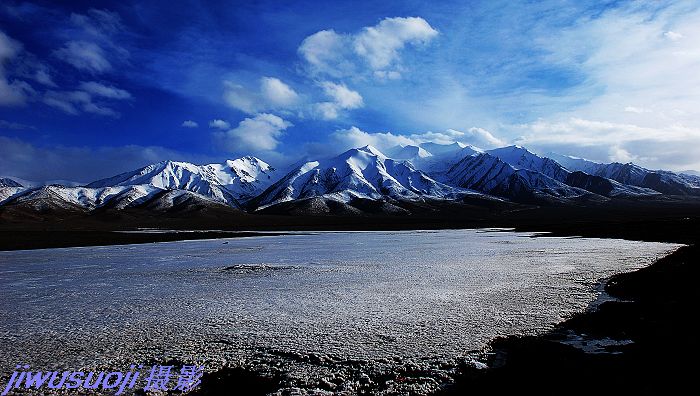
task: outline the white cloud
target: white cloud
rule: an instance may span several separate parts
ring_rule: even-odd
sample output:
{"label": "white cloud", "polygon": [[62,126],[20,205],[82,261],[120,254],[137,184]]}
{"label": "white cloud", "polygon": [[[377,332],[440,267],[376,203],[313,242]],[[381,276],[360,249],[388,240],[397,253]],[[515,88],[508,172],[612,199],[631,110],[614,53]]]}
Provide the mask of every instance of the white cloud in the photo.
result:
{"label": "white cloud", "polygon": [[6,61],[11,59],[15,57],[22,49],[22,45],[17,41],[7,36],[4,32],[0,31],[0,65]]}
{"label": "white cloud", "polygon": [[366,60],[374,70],[380,70],[391,66],[399,57],[399,51],[409,44],[417,45],[427,43],[439,34],[424,19],[417,17],[403,18],[385,18],[378,25],[371,27],[365,27],[354,39],[354,51]]}
{"label": "white cloud", "polygon": [[72,13],[70,17],[71,23],[80,28],[88,35],[98,39],[107,39],[107,36],[123,29],[121,22],[121,19],[118,14],[107,10],[89,9],[86,14],[80,14]]}
{"label": "white cloud", "polygon": [[258,87],[249,88],[232,81],[224,81],[224,90],[223,97],[225,102],[231,107],[249,114],[254,114],[263,111],[279,109],[289,109],[294,107],[299,100],[299,95],[289,86],[277,78],[271,77],[261,77]]}
{"label": "white cloud", "polygon": [[313,107],[315,113],[323,119],[330,120],[338,118],[342,110],[348,110],[362,107],[364,104],[362,96],[357,92],[348,88],[345,84],[339,84],[327,81],[323,81],[320,85],[326,95],[332,101],[316,103]]}
{"label": "white cloud", "polygon": [[53,51],[53,55],[79,70],[95,74],[105,73],[114,69],[114,64],[125,64],[130,56],[129,51],[120,45],[116,35],[124,30],[119,14],[106,10],[90,9],[84,14],[71,13],[70,18],[70,24],[62,26],[70,40],[64,43],[62,47]]}
{"label": "white cloud", "polygon": [[278,108],[287,108],[294,105],[299,100],[299,95],[294,90],[277,78],[271,77],[263,77],[261,80],[261,96],[270,104]]}
{"label": "white cloud", "polygon": [[26,104],[28,94],[32,92],[31,87],[26,82],[18,80],[10,80],[7,76],[5,70],[5,64],[15,58],[22,49],[22,45],[18,42],[12,39],[0,30],[0,106],[14,106]]}
{"label": "white cloud", "polygon": [[83,41],[69,41],[61,48],[53,52],[55,56],[80,70],[84,70],[94,73],[102,73],[112,69],[112,65],[107,59],[103,49],[95,43]]}
{"label": "white cloud", "polygon": [[280,142],[279,139],[283,133],[283,131],[293,124],[279,117],[272,114],[260,113],[251,118],[246,118],[240,122],[238,126],[226,132],[220,132],[218,136],[223,139],[224,143],[229,151],[236,152],[245,152],[268,151],[275,150]]}
{"label": "white cloud", "polygon": [[333,100],[340,108],[347,109],[355,109],[363,106],[363,98],[359,93],[350,89],[344,84],[338,84],[326,81],[327,82],[320,83],[326,95],[333,99]]}
{"label": "white cloud", "polygon": [[528,146],[535,146],[602,161],[617,160],[622,161],[633,160],[643,166],[654,168],[682,169],[697,168],[700,155],[700,75],[697,71],[700,63],[700,41],[689,38],[700,37],[700,8],[697,4],[679,2],[650,7],[634,2],[612,8],[594,17],[583,18],[570,27],[558,31],[557,35],[539,37],[537,41],[542,50],[550,52],[545,60],[549,65],[575,71],[586,80],[563,97],[580,100],[521,128],[513,128],[513,132],[523,133],[521,144]]}
{"label": "white cloud", "polygon": [[442,144],[450,144],[456,142],[472,144],[478,147],[484,148],[499,147],[505,145],[505,142],[495,137],[489,132],[481,128],[472,128],[466,132],[459,131],[452,129],[448,129],[442,132],[434,132],[430,131],[421,133],[415,133],[407,135],[395,134],[388,132],[371,133],[363,131],[354,126],[348,129],[336,131],[332,136],[332,140],[335,142],[334,147],[339,146],[344,149],[364,146],[369,144],[376,147],[381,150],[386,150],[399,145],[418,145],[422,143],[431,142]]}
{"label": "white cloud", "polygon": [[[126,99],[131,96],[124,96],[119,89],[98,84],[96,85],[87,85],[87,88],[92,90],[92,92],[86,90],[64,91],[56,91],[50,90],[45,92],[42,100],[44,104],[58,109],[70,115],[77,115],[82,112],[111,117],[116,118],[120,118],[120,113],[105,105],[94,101],[95,95],[104,99]],[[82,84],[80,88],[85,88]]]}
{"label": "white cloud", "polygon": [[322,30],[305,38],[298,49],[299,54],[307,63],[313,73],[318,74],[324,74],[334,77],[341,77],[350,75],[354,73],[356,69],[356,61],[352,53],[352,40],[351,36],[338,34],[333,30]]}
{"label": "white cloud", "polygon": [[112,86],[108,86],[97,82],[81,82],[79,85],[79,89],[93,95],[111,99],[122,100],[131,98],[131,94],[125,90],[117,88]]}
{"label": "white cloud", "polygon": [[230,128],[230,124],[227,122],[221,119],[215,119],[209,122],[209,127],[217,129],[226,130]]}
{"label": "white cloud", "polygon": [[187,128],[198,128],[198,126],[199,126],[197,122],[190,120],[185,120],[181,125],[182,127]]}
{"label": "white cloud", "polygon": [[401,78],[401,74],[399,71],[391,70],[393,71],[378,70],[373,72],[373,74],[375,78],[382,80],[397,80]]}
{"label": "white cloud", "polygon": [[51,87],[57,87],[57,85],[53,80],[52,76],[51,75],[45,67],[39,69],[35,72],[33,77],[35,81],[39,82],[41,84]]}
{"label": "white cloud", "polygon": [[260,106],[259,101],[259,96],[255,93],[247,89],[242,86],[231,81],[223,81],[224,89],[223,97],[225,102],[231,107],[249,114],[255,113]]}
{"label": "white cloud", "polygon": [[363,131],[354,126],[348,129],[336,131],[331,137],[344,149],[360,147],[367,145],[372,145],[380,150],[384,150],[399,145],[412,145],[417,144],[415,140],[406,136],[394,134],[390,132],[370,133]]}
{"label": "white cloud", "polygon": [[665,37],[673,41],[676,41],[684,37],[681,33],[676,32],[672,31],[668,31],[664,33],[664,35]]}
{"label": "white cloud", "polygon": [[545,120],[539,120],[533,123],[521,125],[515,129],[522,134],[516,142],[544,153],[551,151],[607,162],[612,161],[625,162],[634,161],[641,165],[655,169],[664,168],[674,170],[697,168],[700,164],[700,129],[688,127],[678,124],[659,129],[635,125],[577,118],[570,118],[554,122]]}
{"label": "white cloud", "polygon": [[648,109],[631,106],[626,106],[624,109],[625,113],[626,112],[638,114],[650,113],[652,111]]}
{"label": "white cloud", "polygon": [[333,120],[338,118],[340,114],[339,113],[340,110],[336,104],[332,102],[322,102],[318,103],[315,103],[312,108],[314,116],[324,120]]}
{"label": "white cloud", "polygon": [[35,129],[37,128],[33,126],[20,123],[12,122],[6,120],[0,119],[0,129],[15,130],[20,130]]}
{"label": "white cloud", "polygon": [[[464,132],[462,137],[459,140],[463,142],[468,143],[481,148],[490,148],[501,147],[507,144],[505,141],[495,137],[492,133],[485,129],[477,127],[473,127]],[[460,131],[449,130],[448,131],[458,132]]]}
{"label": "white cloud", "polygon": [[428,43],[437,36],[438,32],[423,19],[418,17],[398,17],[384,19],[374,26],[366,27],[356,34],[340,34],[332,30],[323,30],[306,37],[298,48],[298,52],[305,62],[311,74],[323,74],[337,78],[357,75],[358,71],[369,70],[371,75],[381,79],[396,79],[400,77],[400,52],[408,45],[419,45]]}

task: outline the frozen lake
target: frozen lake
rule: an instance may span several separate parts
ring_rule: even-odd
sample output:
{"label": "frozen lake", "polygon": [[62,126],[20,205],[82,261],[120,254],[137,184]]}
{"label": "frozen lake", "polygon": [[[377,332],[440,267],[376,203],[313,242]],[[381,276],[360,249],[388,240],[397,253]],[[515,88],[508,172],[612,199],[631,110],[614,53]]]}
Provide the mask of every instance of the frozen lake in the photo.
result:
{"label": "frozen lake", "polygon": [[[209,368],[224,364],[264,365],[276,359],[312,354],[333,360],[354,359],[370,362],[407,361],[425,358],[450,360],[481,347],[498,335],[539,333],[586,307],[597,297],[596,284],[601,278],[645,267],[678,245],[605,239],[534,237],[530,234],[481,230],[446,230],[438,231],[324,233],[118,246],[0,252],[0,365],[4,377],[20,362],[43,368],[114,366],[170,358],[207,363]],[[302,377],[331,368],[310,368],[298,362],[285,367]]]}

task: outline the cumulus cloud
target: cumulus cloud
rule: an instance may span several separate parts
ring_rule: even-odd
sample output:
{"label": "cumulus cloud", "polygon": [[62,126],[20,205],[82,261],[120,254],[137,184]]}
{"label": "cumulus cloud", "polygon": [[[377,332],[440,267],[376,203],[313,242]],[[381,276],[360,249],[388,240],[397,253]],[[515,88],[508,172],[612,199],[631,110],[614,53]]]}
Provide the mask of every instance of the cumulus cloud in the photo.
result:
{"label": "cumulus cloud", "polygon": [[10,80],[7,75],[5,69],[5,64],[15,58],[22,49],[22,45],[8,36],[0,30],[0,106],[15,106],[25,104],[28,94],[32,92],[31,87],[26,82],[18,80]]}
{"label": "cumulus cloud", "polygon": [[315,114],[326,120],[330,120],[338,118],[342,110],[348,110],[362,107],[364,104],[362,96],[356,91],[351,90],[344,84],[339,84],[327,81],[325,81],[320,84],[325,94],[331,101],[316,103],[314,106]]}
{"label": "cumulus cloud", "polygon": [[374,146],[381,150],[387,150],[399,145],[403,146],[410,145],[418,145],[422,143],[431,142],[441,144],[449,144],[457,142],[470,144],[482,148],[500,147],[506,144],[506,142],[497,138],[487,130],[480,128],[472,128],[465,132],[452,129],[448,129],[442,132],[434,132],[430,131],[405,135],[386,132],[368,133],[354,126],[348,129],[336,131],[332,136],[333,146],[340,146],[344,149],[369,145]]}
{"label": "cumulus cloud", "polygon": [[533,123],[521,125],[516,128],[521,135],[516,142],[544,153],[550,151],[577,156],[599,161],[635,162],[654,169],[667,168],[678,170],[700,168],[700,129],[687,127],[682,125],[674,125],[660,129],[629,124],[573,118],[556,121],[539,120]]}
{"label": "cumulus cloud", "polygon": [[[524,126],[505,126],[502,134],[521,144],[543,152],[554,151],[601,161],[634,161],[645,167],[679,169],[698,168],[700,140],[700,74],[696,72],[700,59],[700,43],[690,37],[700,37],[700,7],[696,4],[678,2],[649,7],[634,2],[621,4],[594,15],[581,16],[564,28],[558,28],[556,36],[548,26],[539,32],[535,29],[531,38],[544,57],[536,59],[536,65],[565,71],[581,79],[576,84],[549,97],[557,104],[547,109],[532,111],[542,119],[527,122]],[[527,102],[527,97],[517,92],[509,101]]]}
{"label": "cumulus cloud", "polygon": [[368,62],[373,69],[380,70],[391,66],[399,57],[399,51],[409,44],[425,44],[437,36],[438,32],[429,25],[424,19],[417,17],[407,18],[386,18],[377,25],[372,27],[365,27],[354,39],[354,51]]}
{"label": "cumulus cloud", "polygon": [[238,124],[238,126],[225,132],[220,132],[218,136],[224,142],[225,146],[229,151],[236,152],[255,152],[275,150],[280,143],[279,139],[285,130],[293,124],[275,115],[266,113],[260,113],[250,118],[246,118]]}
{"label": "cumulus cloud", "polygon": [[489,131],[485,129],[477,127],[472,127],[465,132],[461,132],[452,130],[447,130],[449,131],[458,132],[464,135],[458,140],[483,148],[488,148],[501,147],[507,144],[505,141],[496,137]]}
{"label": "cumulus cloud", "polygon": [[400,77],[400,65],[401,51],[408,45],[414,46],[428,43],[438,35],[437,31],[428,24],[422,17],[397,17],[383,19],[377,25],[363,28],[360,32],[353,34],[340,34],[332,30],[323,30],[306,37],[298,48],[298,52],[305,62],[308,69],[312,74],[328,76],[338,78],[356,75],[360,71],[368,70],[371,75],[383,79],[395,79]]}
{"label": "cumulus cloud", "polygon": [[340,107],[344,109],[351,109],[358,108],[363,106],[363,98],[359,93],[348,88],[343,84],[338,84],[326,81],[321,84],[325,93]]}
{"label": "cumulus cloud", "polygon": [[294,90],[277,78],[271,77],[262,77],[260,84],[260,91],[263,99],[272,106],[279,108],[287,108],[294,105],[299,99],[299,95]]}
{"label": "cumulus cloud", "polygon": [[364,131],[354,126],[348,129],[336,131],[332,136],[336,143],[340,145],[344,149],[360,147],[367,145],[372,145],[380,150],[384,150],[399,145],[412,145],[417,144],[415,140],[409,137],[388,132],[370,133]]}
{"label": "cumulus cloud", "polygon": [[197,122],[190,120],[185,120],[181,125],[182,127],[187,128],[198,128],[198,126],[199,126]]}
{"label": "cumulus cloud", "polygon": [[246,87],[232,81],[224,81],[224,90],[223,97],[225,102],[231,107],[249,114],[278,109],[289,109],[294,107],[299,100],[299,95],[288,85],[283,82],[279,79],[272,77],[264,77],[259,80],[258,85],[254,87]]}
{"label": "cumulus cloud", "polygon": [[350,49],[352,48],[352,41],[351,36],[338,34],[333,30],[322,30],[305,38],[298,49],[299,54],[306,62],[311,72],[315,74],[324,74],[334,77],[341,77],[350,75],[354,73],[356,69],[356,60]]}
{"label": "cumulus cloud", "polygon": [[112,65],[107,59],[104,51],[101,47],[94,43],[83,41],[69,41],[61,48],[53,52],[55,56],[78,69],[94,73],[102,73],[112,69]]}
{"label": "cumulus cloud", "polygon": [[226,130],[230,128],[230,124],[227,122],[221,119],[215,119],[209,122],[209,127],[217,129]]}
{"label": "cumulus cloud", "polygon": [[672,31],[668,31],[664,33],[664,35],[665,37],[673,41],[675,41],[679,40],[684,37],[681,33],[676,32]]}

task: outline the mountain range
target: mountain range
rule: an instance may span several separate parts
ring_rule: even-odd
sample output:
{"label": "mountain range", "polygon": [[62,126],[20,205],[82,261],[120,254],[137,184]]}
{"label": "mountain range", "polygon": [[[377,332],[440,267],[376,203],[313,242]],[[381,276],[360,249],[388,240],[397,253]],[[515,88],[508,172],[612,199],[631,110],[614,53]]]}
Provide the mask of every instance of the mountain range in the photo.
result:
{"label": "mountain range", "polygon": [[283,173],[257,157],[249,156],[216,164],[198,165],[185,162],[165,161],[83,185],[68,182],[34,183],[12,177],[0,177],[0,210],[17,209],[39,213],[58,211],[91,212],[137,208],[155,212],[194,211],[215,207],[251,212],[314,214],[332,213],[355,214],[379,212],[386,213],[410,213],[409,207],[434,203],[467,202],[473,205],[490,205],[498,202],[540,205],[574,205],[582,203],[605,204],[611,202],[692,199],[700,196],[700,176],[647,169],[631,163],[599,163],[579,158],[551,153],[542,157],[518,145],[486,150],[459,143],[448,144],[424,143],[419,145],[396,146],[383,152],[371,146],[351,149],[331,158],[300,161]]}

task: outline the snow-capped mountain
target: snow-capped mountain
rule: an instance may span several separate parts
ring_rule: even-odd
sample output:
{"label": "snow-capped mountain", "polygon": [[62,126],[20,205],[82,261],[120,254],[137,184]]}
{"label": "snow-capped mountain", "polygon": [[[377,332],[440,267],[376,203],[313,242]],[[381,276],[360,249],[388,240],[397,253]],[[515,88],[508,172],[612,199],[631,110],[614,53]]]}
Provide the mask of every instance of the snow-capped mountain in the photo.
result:
{"label": "snow-capped mountain", "polygon": [[146,185],[168,190],[187,190],[226,204],[233,207],[240,207],[241,203],[247,201],[260,193],[274,181],[275,169],[260,159],[248,156],[234,160],[228,160],[221,164],[196,165],[185,162],[166,161],[149,165],[140,169],[90,183],[86,187],[95,188],[142,185]]}
{"label": "snow-capped mountain", "polygon": [[528,201],[539,198],[560,198],[565,199],[578,198],[592,195],[589,191],[579,188],[569,186],[544,174],[528,169],[517,169],[499,158],[488,153],[478,153],[466,156],[454,164],[445,172],[432,174],[436,179],[448,184],[479,191],[489,194],[504,197],[518,201]]}
{"label": "snow-capped mountain", "polygon": [[700,196],[700,177],[663,171],[652,171],[633,164],[604,164],[556,154],[541,156],[517,145],[485,151],[462,143],[449,144],[423,143],[418,145],[397,146],[387,150],[388,155],[371,146],[352,149],[330,159],[297,162],[285,175],[258,158],[249,156],[214,164],[198,165],[185,162],[165,161],[81,186],[70,183],[37,183],[10,177],[0,177],[0,207],[43,213],[54,211],[88,211],[134,209],[161,212],[198,210],[214,207],[264,211],[268,213],[330,213],[350,215],[360,213],[409,213],[411,209],[431,205],[437,201],[471,203],[487,205],[505,200],[522,203],[549,203],[605,202],[617,199],[654,199],[666,196]]}
{"label": "snow-capped mountain", "polygon": [[388,154],[391,158],[399,160],[421,159],[428,158],[434,156],[430,152],[418,146],[412,145],[408,145],[404,146],[397,146],[391,149]]}
{"label": "snow-capped mountain", "polygon": [[15,179],[2,178],[4,186],[0,186],[0,205],[8,205],[19,206],[37,211],[56,210],[74,210],[114,209],[119,210],[144,206],[149,209],[164,210],[180,206],[201,206],[222,205],[239,209],[242,203],[257,195],[274,181],[275,169],[260,159],[253,157],[244,157],[234,160],[229,160],[220,164],[196,165],[184,162],[166,161],[149,165],[140,169],[90,183],[85,186],[66,186],[25,181],[24,186]]}
{"label": "snow-capped mountain", "polygon": [[506,147],[486,151],[516,169],[525,169],[535,171],[561,182],[566,182],[569,174],[567,170],[554,160],[545,157],[541,157],[520,146],[515,145]]}
{"label": "snow-capped mountain", "polygon": [[437,182],[412,166],[410,162],[391,159],[372,146],[348,150],[336,157],[326,160],[306,162],[289,173],[266,190],[252,202],[260,208],[288,201],[321,196],[341,202],[349,202],[355,199],[381,199],[385,197],[401,200],[416,200],[424,198],[443,199],[453,198],[469,192]]}
{"label": "snow-capped mountain", "polygon": [[[23,179],[16,177],[11,176],[9,177],[0,177],[0,179],[4,179],[6,183],[14,183],[19,185],[23,187],[29,187],[36,188],[45,186],[56,185],[71,187],[76,187],[82,185],[83,183],[67,180],[51,180],[40,182],[31,181]],[[0,182],[0,187],[2,187],[2,182]]]}
{"label": "snow-capped mountain", "polygon": [[690,175],[678,174],[672,172],[660,170],[655,171],[644,168],[632,163],[598,163],[580,158],[552,153],[548,155],[568,169],[574,171],[579,171],[613,180],[626,185],[635,186],[653,190],[663,194],[700,196],[700,177]]}
{"label": "snow-capped mountain", "polygon": [[526,169],[540,173],[572,187],[581,188],[596,194],[609,197],[652,195],[658,195],[656,191],[634,185],[623,184],[611,178],[596,174],[592,174],[576,169],[568,169],[555,160],[548,157],[543,157],[533,153],[523,147],[515,145],[486,151],[517,169]]}
{"label": "snow-capped mountain", "polygon": [[394,159],[408,160],[417,169],[427,173],[446,171],[451,165],[465,157],[473,154],[482,152],[484,151],[473,146],[460,143],[447,144],[427,143],[423,143],[417,146],[413,145],[399,146],[389,149],[390,157]]}
{"label": "snow-capped mountain", "polygon": [[111,207],[118,209],[134,206],[145,201],[152,195],[161,190],[156,187],[146,185],[106,187],[101,188],[73,187],[52,185],[19,191],[11,199],[13,204],[41,209],[45,209],[49,207],[67,209],[65,210],[82,209],[91,210],[109,203]]}
{"label": "snow-capped mountain", "polygon": [[0,178],[0,187],[23,187],[23,185],[16,181],[10,178]]}

